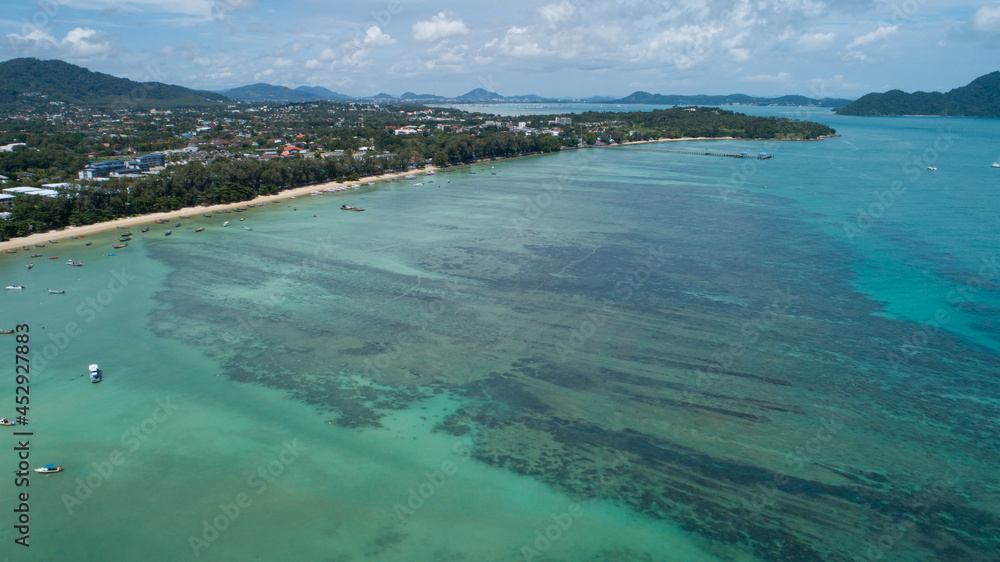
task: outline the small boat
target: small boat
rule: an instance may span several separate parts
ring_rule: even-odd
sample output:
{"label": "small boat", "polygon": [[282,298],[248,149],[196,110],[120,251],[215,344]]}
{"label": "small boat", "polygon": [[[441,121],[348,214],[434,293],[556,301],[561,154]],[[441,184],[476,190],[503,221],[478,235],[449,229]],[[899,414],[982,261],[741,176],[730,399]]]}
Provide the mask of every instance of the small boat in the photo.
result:
{"label": "small boat", "polygon": [[133,234],[133,232],[129,231],[128,232],[120,234],[120,237],[125,237],[134,235]]}
{"label": "small boat", "polygon": [[108,255],[109,257],[113,257],[117,255],[114,253],[109,253]]}
{"label": "small boat", "polygon": [[242,222],[245,221],[245,217],[242,217],[238,220]]}
{"label": "small boat", "polygon": [[167,230],[164,235],[166,236],[170,236],[172,234],[172,230]]}
{"label": "small boat", "polygon": [[196,228],[195,232],[201,232],[205,230],[205,227],[201,227],[197,229]]}
{"label": "small boat", "polygon": [[31,269],[34,267],[34,262],[27,264],[26,269],[30,270]]}
{"label": "small boat", "polygon": [[998,160],[992,163],[991,166],[993,168],[1000,168],[1000,158],[998,158]]}
{"label": "small boat", "polygon": [[93,244],[93,242],[92,241],[88,241],[86,244],[86,246],[89,246]]}
{"label": "small boat", "polygon": [[126,243],[122,243],[124,244],[121,244],[113,246],[114,249],[120,249],[126,247],[127,247],[128,244]]}
{"label": "small boat", "polygon": [[175,227],[179,227],[181,226],[181,222],[180,224],[179,222],[175,224]]}
{"label": "small boat", "polygon": [[252,231],[252,227],[244,227],[246,231]]}
{"label": "small boat", "polygon": [[65,294],[65,290],[55,290],[49,289],[46,291],[50,294]]}
{"label": "small boat", "polygon": [[147,232],[149,231],[149,227],[146,227],[142,229],[141,232]]}
{"label": "small boat", "polygon": [[11,426],[16,425],[12,421],[6,418],[0,418],[0,426]]}
{"label": "small boat", "polygon": [[126,242],[131,241],[132,237],[130,236],[128,237],[124,237],[120,238],[119,242]]}
{"label": "small boat", "polygon": [[210,214],[204,214],[203,217],[207,218],[211,218],[213,216]]}
{"label": "small boat", "polygon": [[223,227],[228,227],[230,225],[230,221],[225,221],[223,225]]}
{"label": "small boat", "polygon": [[190,216],[181,216],[180,218],[185,220],[190,219]]}
{"label": "small boat", "polygon": [[929,166],[928,165],[927,170],[932,171],[937,171],[937,167],[933,166]]}
{"label": "small boat", "polygon": [[35,243],[34,246],[37,247],[45,247],[45,244],[41,244]]}
{"label": "small boat", "polygon": [[5,289],[10,290],[23,290],[25,286],[19,285],[9,285],[5,287]]}
{"label": "small boat", "polygon": [[101,372],[97,364],[92,364],[88,367],[90,379],[92,383],[97,383],[101,382],[102,378]]}
{"label": "small boat", "polygon": [[361,211],[365,211],[365,209],[363,208],[355,207],[346,205],[342,205],[340,210],[356,211],[360,212]]}
{"label": "small boat", "polygon": [[52,240],[47,241],[51,244],[57,244],[57,242]]}
{"label": "small boat", "polygon": [[72,236],[69,238],[73,239],[77,239],[80,237],[76,236]]}
{"label": "small boat", "polygon": [[0,329],[0,334],[5,334],[3,335],[9,334],[13,334],[16,332],[13,330],[6,330]]}
{"label": "small boat", "polygon": [[35,468],[34,471],[40,473],[55,473],[63,471],[63,467],[58,467],[53,464],[50,464],[40,468]]}
{"label": "small boat", "polygon": [[72,266],[81,267],[84,265],[82,262],[77,262],[71,259],[72,260],[67,261],[66,265]]}
{"label": "small boat", "polygon": [[50,260],[56,260],[60,258],[57,256],[53,256],[48,258]]}
{"label": "small boat", "polygon": [[13,249],[12,249],[5,250],[5,253],[10,254],[16,254],[17,252],[17,250]]}
{"label": "small boat", "polygon": [[32,254],[33,255],[29,256],[33,258],[42,257],[42,254]]}

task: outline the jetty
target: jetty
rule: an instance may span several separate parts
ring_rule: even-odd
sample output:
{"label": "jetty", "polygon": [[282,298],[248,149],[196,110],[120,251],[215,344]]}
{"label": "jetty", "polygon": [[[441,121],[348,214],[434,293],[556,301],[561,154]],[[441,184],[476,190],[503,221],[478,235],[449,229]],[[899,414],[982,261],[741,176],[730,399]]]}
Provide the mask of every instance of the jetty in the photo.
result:
{"label": "jetty", "polygon": [[744,158],[760,160],[772,159],[774,155],[763,153],[752,154],[748,152],[741,152],[737,153],[694,150],[685,150],[651,147],[647,145],[643,146],[625,145],[607,145],[601,148],[649,151],[684,154],[716,156],[735,158]]}

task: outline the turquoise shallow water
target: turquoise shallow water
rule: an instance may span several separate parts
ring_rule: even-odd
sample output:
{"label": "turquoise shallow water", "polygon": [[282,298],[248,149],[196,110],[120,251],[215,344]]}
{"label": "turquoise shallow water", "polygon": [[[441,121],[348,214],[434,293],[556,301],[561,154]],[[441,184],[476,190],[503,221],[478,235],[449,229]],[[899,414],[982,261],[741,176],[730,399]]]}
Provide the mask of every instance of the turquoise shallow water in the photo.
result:
{"label": "turquoise shallow water", "polygon": [[[117,231],[46,247],[29,272],[22,254],[0,257],[0,279],[27,289],[0,293],[0,327],[31,324],[31,466],[57,462],[65,473],[31,478],[31,548],[13,545],[12,512],[4,516],[1,553],[18,560],[46,560],[84,552],[93,559],[514,560],[988,560],[997,549],[998,285],[993,256],[1000,234],[995,120],[845,118],[817,112],[843,136],[810,143],[691,142],[671,147],[769,151],[775,159],[755,162],[644,151],[594,150],[479,164],[413,182],[385,183],[347,194],[297,198],[243,213],[193,218],[165,238],[158,224],[116,252]],[[5,348],[0,415],[13,416],[13,340],[0,339]],[[83,375],[90,361],[103,365],[106,381],[92,386]],[[17,494],[10,478],[0,482],[4,506]],[[0,462],[16,469],[12,437]],[[746,108],[798,117],[800,109]],[[364,214],[337,211],[342,203],[366,207]],[[87,263],[81,269],[62,265],[68,257]]]}

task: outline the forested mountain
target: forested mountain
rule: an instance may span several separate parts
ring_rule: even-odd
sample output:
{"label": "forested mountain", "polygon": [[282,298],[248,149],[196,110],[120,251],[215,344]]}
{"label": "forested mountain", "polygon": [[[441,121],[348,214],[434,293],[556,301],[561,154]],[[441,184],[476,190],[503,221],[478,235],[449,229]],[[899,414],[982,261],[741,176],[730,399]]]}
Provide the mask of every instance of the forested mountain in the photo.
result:
{"label": "forested mountain", "polygon": [[701,106],[714,105],[745,105],[766,106],[770,105],[789,106],[803,106],[838,107],[849,104],[851,100],[836,98],[828,98],[816,99],[803,96],[789,95],[773,98],[754,97],[742,94],[718,95],[673,95],[653,94],[642,91],[637,91],[627,97],[615,100],[611,103],[673,105],[697,105]]}
{"label": "forested mountain", "polygon": [[96,72],[58,60],[41,60],[33,58],[17,58],[0,63],[0,107],[11,107],[17,104],[54,101],[70,103],[81,106],[131,109],[217,106],[231,101],[223,95],[155,82],[137,82]]}
{"label": "forested mountain", "polygon": [[325,98],[311,91],[295,90],[284,86],[261,83],[247,85],[220,92],[224,95],[237,100],[256,103],[261,102],[293,102],[291,103],[318,101],[324,100]]}
{"label": "forested mountain", "polygon": [[1000,71],[995,71],[978,78],[966,86],[954,89],[946,93],[917,91],[911,94],[898,90],[893,90],[883,93],[870,93],[835,111],[842,115],[869,116],[887,116],[920,115],[985,117],[1000,117]]}

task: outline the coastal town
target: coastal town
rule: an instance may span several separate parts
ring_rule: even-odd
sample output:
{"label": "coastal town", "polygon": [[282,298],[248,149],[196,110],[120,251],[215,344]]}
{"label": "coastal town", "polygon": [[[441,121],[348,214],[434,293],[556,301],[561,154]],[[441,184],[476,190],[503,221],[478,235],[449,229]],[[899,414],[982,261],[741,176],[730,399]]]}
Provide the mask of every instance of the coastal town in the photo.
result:
{"label": "coastal town", "polygon": [[[444,167],[491,159],[662,138],[734,136],[756,138],[810,138],[832,133],[830,128],[813,123],[752,117],[713,108],[688,108],[632,113],[522,116],[515,120],[448,107],[329,102],[293,103],[234,103],[208,108],[137,109],[87,106],[49,100],[45,94],[19,96],[18,102],[5,106],[0,131],[0,240],[23,236],[41,229],[53,229],[199,205],[240,202],[294,187],[332,181],[355,181],[360,178],[418,169],[431,165]],[[38,203],[18,205],[27,198]]]}

